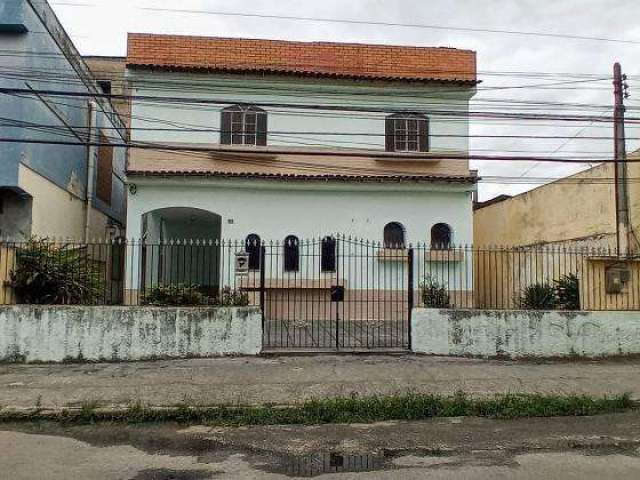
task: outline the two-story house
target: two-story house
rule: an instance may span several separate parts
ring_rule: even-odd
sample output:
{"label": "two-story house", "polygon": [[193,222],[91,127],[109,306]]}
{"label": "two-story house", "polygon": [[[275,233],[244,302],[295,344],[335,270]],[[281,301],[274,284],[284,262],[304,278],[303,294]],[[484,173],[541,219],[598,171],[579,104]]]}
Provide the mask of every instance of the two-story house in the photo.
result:
{"label": "two-story house", "polygon": [[[111,103],[85,63],[47,2],[40,0],[14,0],[0,3],[0,79],[0,109],[2,116],[0,131],[0,237],[22,239],[32,236],[81,240],[122,235],[124,231],[126,204],[124,172],[126,161],[126,128]],[[42,93],[59,91],[59,95]]]}
{"label": "two-story house", "polygon": [[[477,83],[475,52],[457,49],[170,36],[131,33],[128,44],[127,73],[132,94],[131,152],[128,168],[129,188],[128,236],[154,238],[220,238],[243,239],[252,233],[264,240],[282,240],[290,234],[302,239],[340,233],[383,242],[386,228],[389,243],[429,242],[433,226],[445,224],[451,243],[462,244],[472,242],[472,194],[477,180],[468,165],[468,107]],[[157,148],[134,148],[144,142]]]}
{"label": "two-story house", "polygon": [[[375,257],[388,266],[391,260],[407,263],[403,252],[411,243],[424,242],[444,248],[452,244],[472,243],[472,198],[477,179],[468,162],[468,110],[477,85],[475,52],[450,48],[438,48],[130,34],[128,41],[127,76],[132,97],[127,236],[142,239],[147,245],[176,240],[236,240],[247,248],[250,269],[260,269],[257,245],[265,241],[272,255],[264,261],[273,267],[273,274],[287,277],[287,288],[324,288],[326,282],[341,283],[346,275],[345,248],[339,254],[333,238],[342,234],[381,246]],[[146,248],[143,262],[131,261],[129,289],[138,289],[138,276],[145,285],[166,281],[207,282],[197,268],[213,263],[229,277],[228,261],[216,262],[217,252],[192,260],[167,260],[162,253]],[[383,270],[380,262],[355,267],[354,262],[367,256],[363,249],[348,266],[363,278],[365,269],[387,285],[406,279],[398,268]],[[462,265],[454,273],[459,276],[466,274]],[[315,252],[322,252],[322,260],[315,263]],[[310,302],[298,302],[298,306],[308,308]],[[304,242],[319,238],[318,245]]]}

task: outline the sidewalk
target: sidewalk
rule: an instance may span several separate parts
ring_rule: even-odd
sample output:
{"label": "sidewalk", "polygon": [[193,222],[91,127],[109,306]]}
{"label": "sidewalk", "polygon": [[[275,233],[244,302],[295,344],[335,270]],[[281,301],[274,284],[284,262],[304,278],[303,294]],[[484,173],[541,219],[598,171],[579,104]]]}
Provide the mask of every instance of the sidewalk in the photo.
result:
{"label": "sidewalk", "polygon": [[141,401],[151,406],[166,406],[186,402],[197,404],[211,404],[225,402],[286,404],[308,399],[352,395],[394,394],[410,391],[430,393],[452,393],[457,390],[480,395],[511,392],[534,393],[587,393],[600,396],[604,394],[630,392],[635,400],[640,398],[640,360],[523,362],[414,356],[344,355],[252,358],[226,358],[108,364],[64,365],[0,365],[0,407],[53,407],[76,406],[84,402],[97,402],[102,406],[125,406],[134,401]]}

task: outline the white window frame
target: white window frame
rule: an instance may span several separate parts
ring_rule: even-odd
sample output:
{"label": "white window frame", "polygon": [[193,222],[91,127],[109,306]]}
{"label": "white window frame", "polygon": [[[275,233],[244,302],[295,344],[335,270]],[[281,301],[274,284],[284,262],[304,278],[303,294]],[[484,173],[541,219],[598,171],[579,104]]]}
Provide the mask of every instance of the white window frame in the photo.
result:
{"label": "white window frame", "polygon": [[[258,133],[257,129],[258,125],[258,115],[260,112],[251,107],[238,106],[236,109],[230,111],[231,117],[231,130],[230,135],[231,141],[230,145],[242,145],[257,146],[257,141]],[[247,125],[250,124],[247,120],[249,116],[253,116],[253,129],[252,133],[248,133]],[[247,139],[253,136],[253,141],[248,143]],[[236,121],[237,114],[241,117],[241,121]],[[240,126],[238,133],[235,129],[235,126]],[[237,141],[239,139],[242,141]]]}

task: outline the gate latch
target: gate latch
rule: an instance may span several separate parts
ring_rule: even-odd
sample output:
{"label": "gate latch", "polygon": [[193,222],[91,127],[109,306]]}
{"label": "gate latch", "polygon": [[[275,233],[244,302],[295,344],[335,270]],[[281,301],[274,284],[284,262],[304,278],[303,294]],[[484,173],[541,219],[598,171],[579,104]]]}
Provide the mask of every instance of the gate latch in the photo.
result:
{"label": "gate latch", "polygon": [[345,289],[344,286],[341,286],[335,285],[331,287],[331,301],[334,302],[344,302],[345,293]]}

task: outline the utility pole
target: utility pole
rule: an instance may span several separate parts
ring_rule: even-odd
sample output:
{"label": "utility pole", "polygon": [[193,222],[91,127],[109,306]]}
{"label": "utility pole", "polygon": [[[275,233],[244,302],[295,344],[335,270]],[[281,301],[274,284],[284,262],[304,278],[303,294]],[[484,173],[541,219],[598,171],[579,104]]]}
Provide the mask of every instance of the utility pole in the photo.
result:
{"label": "utility pole", "polygon": [[615,99],[614,118],[614,137],[615,171],[616,226],[617,252],[618,256],[626,256],[630,254],[631,236],[631,229],[629,217],[629,212],[627,172],[625,136],[625,110],[624,101],[626,94],[627,85],[625,81],[627,76],[622,74],[621,66],[617,61],[614,65],[614,95]]}

